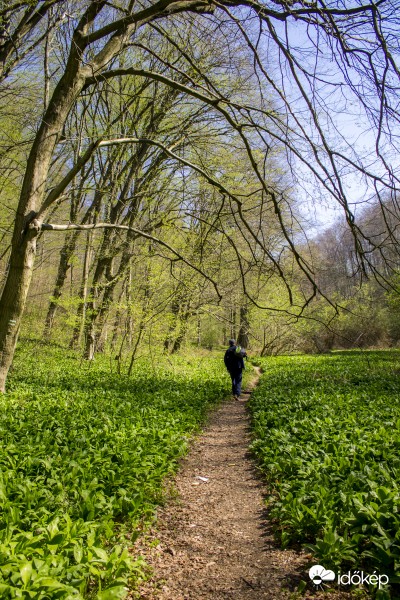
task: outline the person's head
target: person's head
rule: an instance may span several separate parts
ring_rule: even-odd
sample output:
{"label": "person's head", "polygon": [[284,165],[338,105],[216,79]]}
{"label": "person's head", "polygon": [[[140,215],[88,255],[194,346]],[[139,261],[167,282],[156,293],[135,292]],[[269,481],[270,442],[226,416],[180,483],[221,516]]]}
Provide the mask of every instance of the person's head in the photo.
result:
{"label": "person's head", "polygon": [[232,339],[230,339],[229,342],[229,346],[234,346],[236,344],[236,340]]}

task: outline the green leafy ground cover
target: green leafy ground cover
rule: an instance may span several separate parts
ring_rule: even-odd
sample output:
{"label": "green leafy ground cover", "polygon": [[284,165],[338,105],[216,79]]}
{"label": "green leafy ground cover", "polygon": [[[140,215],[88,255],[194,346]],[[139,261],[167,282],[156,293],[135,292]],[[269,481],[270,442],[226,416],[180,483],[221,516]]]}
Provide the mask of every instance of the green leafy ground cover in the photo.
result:
{"label": "green leafy ground cover", "polygon": [[396,350],[364,353],[336,353],[326,356],[278,357],[259,361],[265,372],[250,401],[255,438],[252,446],[269,481],[271,493],[269,500],[272,517],[276,519],[277,531],[283,544],[306,543],[325,568],[358,568],[388,574],[392,581],[400,581],[400,355]]}
{"label": "green leafy ground cover", "polygon": [[109,364],[98,359],[92,366],[81,366],[75,355],[64,350],[29,344],[22,348],[9,384],[9,391],[0,401],[0,598],[64,599],[95,598],[103,600],[125,597],[128,580],[142,577],[143,562],[129,556],[126,547],[154,513],[155,506],[162,501],[162,480],[175,469],[178,459],[186,450],[190,434],[198,427],[211,405],[228,393],[229,385],[221,359],[195,356],[192,360],[178,357],[170,361],[157,358],[154,364],[141,362],[130,379],[110,374]]}

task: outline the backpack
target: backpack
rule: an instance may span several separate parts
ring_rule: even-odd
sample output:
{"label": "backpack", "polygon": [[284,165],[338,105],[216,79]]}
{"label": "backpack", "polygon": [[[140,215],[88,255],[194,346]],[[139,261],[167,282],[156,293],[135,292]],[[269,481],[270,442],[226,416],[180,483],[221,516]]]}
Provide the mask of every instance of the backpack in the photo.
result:
{"label": "backpack", "polygon": [[237,345],[235,349],[234,353],[236,357],[246,357],[246,351],[241,346]]}
{"label": "backpack", "polygon": [[228,349],[225,355],[225,364],[228,370],[234,370],[238,364],[243,364],[242,362],[243,358],[247,356],[245,350],[239,346],[235,346],[237,347],[232,347]]}

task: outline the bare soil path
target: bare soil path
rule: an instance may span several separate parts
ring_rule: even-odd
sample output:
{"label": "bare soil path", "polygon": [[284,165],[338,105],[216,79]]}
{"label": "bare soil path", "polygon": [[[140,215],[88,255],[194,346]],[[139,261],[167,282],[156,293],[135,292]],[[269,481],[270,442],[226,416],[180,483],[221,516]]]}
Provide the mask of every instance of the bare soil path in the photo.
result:
{"label": "bare soil path", "polygon": [[[143,600],[262,600],[282,600],[292,597],[301,579],[306,579],[305,569],[307,557],[294,551],[279,549],[274,542],[270,525],[266,517],[263,500],[264,489],[248,451],[250,437],[248,416],[245,407],[251,388],[257,383],[258,375],[240,401],[226,401],[211,416],[207,427],[194,443],[188,456],[182,461],[181,468],[173,483],[178,496],[158,513],[157,526],[140,550],[154,571],[152,580],[141,587],[140,596]],[[349,594],[329,593],[322,595],[326,600],[340,597],[349,599]],[[312,592],[313,599],[320,596]]]}

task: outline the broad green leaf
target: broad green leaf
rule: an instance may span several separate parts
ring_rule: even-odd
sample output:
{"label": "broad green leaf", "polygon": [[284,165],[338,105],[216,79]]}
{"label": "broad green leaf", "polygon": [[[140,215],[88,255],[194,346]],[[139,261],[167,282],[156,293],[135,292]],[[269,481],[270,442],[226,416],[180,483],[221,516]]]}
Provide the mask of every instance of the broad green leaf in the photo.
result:
{"label": "broad green leaf", "polygon": [[29,563],[25,563],[20,569],[20,572],[21,578],[25,586],[29,582],[32,574],[32,563],[28,562]]}

